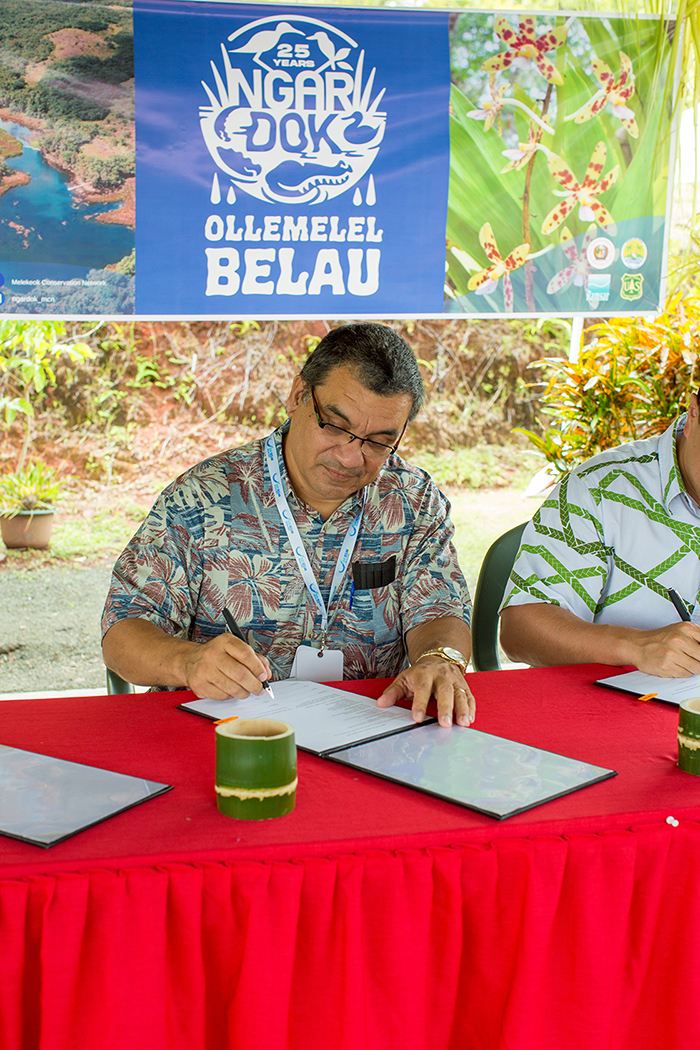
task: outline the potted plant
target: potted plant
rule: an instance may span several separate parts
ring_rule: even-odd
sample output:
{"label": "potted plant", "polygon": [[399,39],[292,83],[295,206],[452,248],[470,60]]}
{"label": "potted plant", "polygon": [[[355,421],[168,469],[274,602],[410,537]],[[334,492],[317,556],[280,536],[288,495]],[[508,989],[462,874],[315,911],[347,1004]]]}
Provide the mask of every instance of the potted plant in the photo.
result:
{"label": "potted plant", "polygon": [[5,546],[9,549],[20,548],[46,549],[49,545],[55,507],[62,482],[56,478],[56,469],[38,461],[21,470],[0,475],[0,529]]}

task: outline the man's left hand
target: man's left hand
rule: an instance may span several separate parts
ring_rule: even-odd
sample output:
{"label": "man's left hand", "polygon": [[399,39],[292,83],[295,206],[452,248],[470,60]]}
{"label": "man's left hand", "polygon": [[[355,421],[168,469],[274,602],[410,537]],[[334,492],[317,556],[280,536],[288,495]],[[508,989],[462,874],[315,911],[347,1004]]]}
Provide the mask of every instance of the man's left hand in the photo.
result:
{"label": "man's left hand", "polygon": [[394,705],[399,699],[407,697],[412,699],[412,713],[415,721],[420,722],[424,720],[429,699],[434,695],[437,702],[439,724],[444,727],[450,727],[454,721],[457,725],[470,726],[475,718],[475,701],[458,666],[439,657],[428,656],[402,671],[377,700],[377,705],[382,708]]}

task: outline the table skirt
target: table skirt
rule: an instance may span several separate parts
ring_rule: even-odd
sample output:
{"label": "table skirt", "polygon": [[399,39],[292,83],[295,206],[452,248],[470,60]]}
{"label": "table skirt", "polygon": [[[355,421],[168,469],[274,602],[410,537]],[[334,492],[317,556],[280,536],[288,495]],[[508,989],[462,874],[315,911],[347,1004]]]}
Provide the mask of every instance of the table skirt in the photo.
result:
{"label": "table skirt", "polygon": [[696,945],[700,923],[700,824],[682,819],[677,827],[661,822],[591,834],[502,838],[492,843],[303,857],[290,860],[181,863],[30,875],[0,881],[0,1050],[406,1050],[697,1050],[700,994],[700,962]]}

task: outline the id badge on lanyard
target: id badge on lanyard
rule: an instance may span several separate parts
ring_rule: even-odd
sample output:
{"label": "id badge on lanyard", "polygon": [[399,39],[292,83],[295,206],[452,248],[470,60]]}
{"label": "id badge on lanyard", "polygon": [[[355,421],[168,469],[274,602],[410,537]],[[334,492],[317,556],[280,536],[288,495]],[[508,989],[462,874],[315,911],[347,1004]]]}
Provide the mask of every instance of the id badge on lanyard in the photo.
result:
{"label": "id badge on lanyard", "polygon": [[282,483],[277,450],[274,435],[270,435],[265,441],[265,454],[275,502],[303,580],[321,615],[322,630],[319,649],[307,643],[298,647],[294,660],[291,675],[313,681],[332,681],[341,680],[343,676],[343,655],[341,650],[328,650],[325,646],[329,625],[328,611],[341,587],[355,547],[364,509],[364,498],[361,506],[343,541],[336,565],[329,594],[327,608],[315,577],[297,525],[288,503]]}

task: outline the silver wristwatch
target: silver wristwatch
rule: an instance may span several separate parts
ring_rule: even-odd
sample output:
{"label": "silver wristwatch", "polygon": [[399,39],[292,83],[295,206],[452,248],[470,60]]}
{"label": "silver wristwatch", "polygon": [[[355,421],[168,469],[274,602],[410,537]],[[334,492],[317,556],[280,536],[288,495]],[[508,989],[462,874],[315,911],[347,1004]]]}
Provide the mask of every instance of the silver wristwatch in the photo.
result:
{"label": "silver wristwatch", "polygon": [[462,674],[466,674],[467,670],[467,662],[461,652],[453,647],[446,646],[444,647],[435,647],[425,651],[413,662],[416,663],[424,657],[431,656],[436,656],[456,665],[460,668]]}

